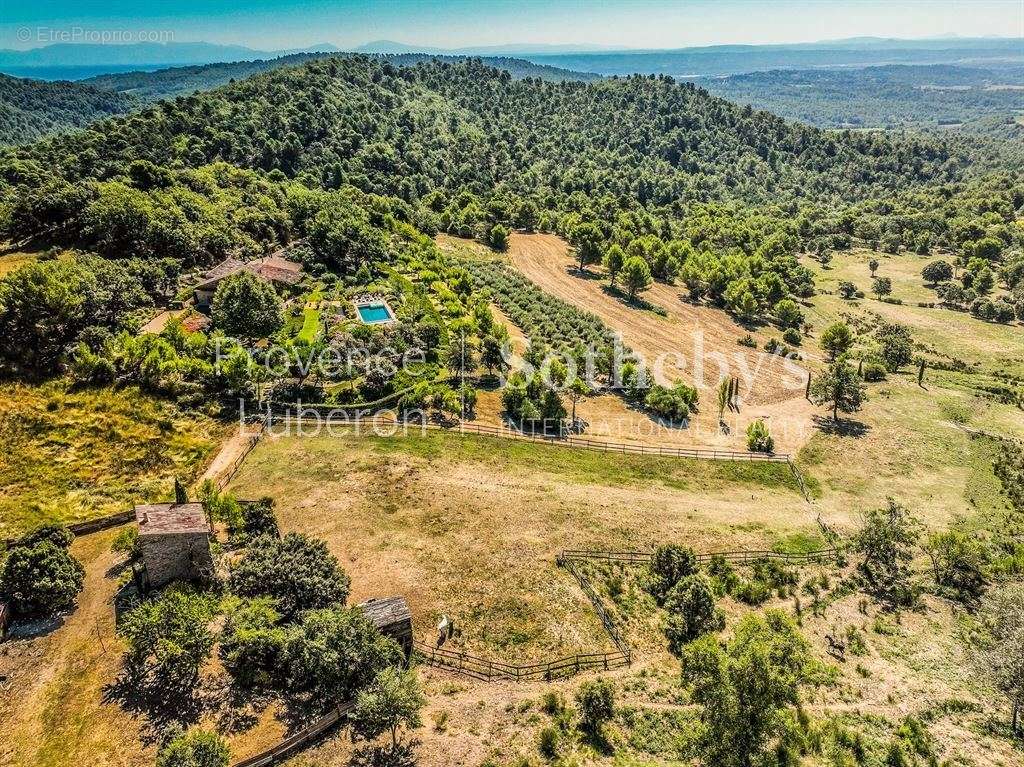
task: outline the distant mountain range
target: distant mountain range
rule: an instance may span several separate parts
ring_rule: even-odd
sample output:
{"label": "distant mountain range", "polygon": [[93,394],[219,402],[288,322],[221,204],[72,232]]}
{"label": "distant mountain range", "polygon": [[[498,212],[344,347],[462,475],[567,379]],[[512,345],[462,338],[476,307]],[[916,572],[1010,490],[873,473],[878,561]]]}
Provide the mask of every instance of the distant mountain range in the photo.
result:
{"label": "distant mountain range", "polygon": [[[518,58],[563,69],[607,75],[624,75],[634,73],[661,73],[681,77],[723,76],[763,70],[877,66],[891,64],[961,64],[994,67],[1024,63],[1024,38],[947,38],[912,40],[862,37],[809,43],[765,45],[723,45],[656,50],[618,48],[589,45],[512,44],[449,49],[381,40],[355,47],[354,52],[377,54],[424,54],[458,56],[501,56]],[[243,46],[177,42],[122,45],[80,44],[57,44],[26,50],[0,50],[0,72],[39,79],[79,79],[108,73],[232,62],[267,60],[299,53],[341,52],[340,48],[327,42],[298,49],[267,51]]]}
{"label": "distant mountain range", "polygon": [[419,53],[464,56],[487,56],[504,55],[520,57],[527,55],[556,55],[560,54],[622,52],[629,50],[626,46],[610,46],[559,44],[510,44],[487,46],[474,46],[458,48],[444,48],[413,45],[387,40],[377,40],[357,47],[352,51],[363,53],[388,54]]}
{"label": "distant mountain range", "polygon": [[958,64],[989,67],[1016,66],[1024,62],[1024,38],[947,38],[927,40],[900,40],[877,38],[854,38],[856,39],[782,45],[724,45],[672,50],[538,55],[524,55],[528,60],[574,70],[592,72],[607,76],[640,73],[666,74],[679,78],[722,76],[768,70],[880,66],[894,64],[918,65],[927,64]]}

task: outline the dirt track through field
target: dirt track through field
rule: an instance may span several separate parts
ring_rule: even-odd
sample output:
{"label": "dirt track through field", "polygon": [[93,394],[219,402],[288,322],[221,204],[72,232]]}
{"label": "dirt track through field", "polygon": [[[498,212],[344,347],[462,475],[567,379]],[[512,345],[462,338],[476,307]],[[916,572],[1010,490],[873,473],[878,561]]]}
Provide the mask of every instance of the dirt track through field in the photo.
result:
{"label": "dirt track through field", "polygon": [[[719,445],[737,443],[750,420],[765,418],[773,427],[777,450],[796,451],[809,437],[813,408],[804,398],[805,370],[801,364],[740,345],[736,342],[748,332],[721,310],[686,303],[680,288],[656,282],[643,296],[649,303],[665,309],[667,317],[631,305],[604,290],[608,281],[592,266],[590,276],[582,276],[569,253],[567,244],[555,235],[511,235],[509,255],[513,264],[538,286],[555,297],[598,315],[610,328],[622,334],[623,342],[646,361],[663,384],[681,379],[700,390],[701,411],[691,428],[688,442]],[[739,417],[725,419],[735,425],[730,439],[716,435],[717,409],[715,387],[722,374],[739,377],[742,408]],[[761,349],[770,335],[764,332],[751,331]],[[617,410],[634,415],[624,407],[606,407],[606,416]]]}

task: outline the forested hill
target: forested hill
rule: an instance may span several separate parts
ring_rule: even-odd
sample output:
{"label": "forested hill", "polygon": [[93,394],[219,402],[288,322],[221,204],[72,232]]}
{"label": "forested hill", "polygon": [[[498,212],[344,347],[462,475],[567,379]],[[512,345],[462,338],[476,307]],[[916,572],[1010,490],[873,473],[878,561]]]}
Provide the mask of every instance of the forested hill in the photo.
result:
{"label": "forested hill", "polygon": [[[146,101],[153,101],[198,91],[207,90],[260,73],[289,66],[295,66],[332,54],[318,53],[299,53],[272,59],[216,63],[198,66],[177,67],[149,72],[130,72],[101,75],[81,81],[85,84],[104,89],[126,92]],[[533,77],[554,81],[598,79],[598,75],[579,73],[551,66],[536,64],[522,59],[496,57],[483,59],[485,64],[508,71],[514,78]],[[409,66],[433,59],[457,62],[463,57],[451,56],[443,57],[425,54],[399,54],[382,57],[392,63],[401,66]]]}
{"label": "forested hill", "polygon": [[[265,72],[298,65],[332,54],[318,53],[299,53],[272,59],[232,62],[170,68],[153,71],[137,71],[102,75],[75,82],[49,82],[0,76],[0,145],[27,143],[53,133],[84,127],[97,119],[130,112],[155,101],[212,89]],[[530,77],[550,81],[599,79],[598,75],[581,73],[507,57],[483,58],[484,64],[508,71],[516,79]],[[380,57],[395,65],[410,66],[431,60],[443,60],[454,64],[465,57],[418,54],[400,54]]]}
{"label": "forested hill", "polygon": [[48,82],[10,77],[0,74],[0,144],[17,144],[30,142],[51,133],[81,128],[98,119],[126,112],[137,103],[129,96],[69,82]]}
{"label": "forested hill", "polygon": [[476,61],[432,62],[403,69],[376,59],[331,57],[263,74],[210,92],[162,103],[137,114],[105,122],[83,133],[53,139],[22,150],[20,157],[57,170],[70,180],[119,174],[135,159],[168,166],[197,166],[221,160],[238,166],[304,176],[314,184],[335,187],[347,182],[368,191],[413,199],[434,189],[487,191],[502,184],[519,193],[544,192],[555,207],[571,206],[571,194],[627,196],[646,206],[724,199],[764,203],[805,197],[819,202],[860,199],[917,184],[957,180],[970,165],[969,153],[942,141],[852,133],[827,133],[717,98],[694,86],[652,76],[585,83],[520,80]]}
{"label": "forested hill", "polygon": [[[0,151],[0,240],[71,246],[102,256],[74,280],[53,265],[46,288],[37,290],[36,272],[25,272],[0,302],[0,350],[21,370],[53,370],[79,340],[97,352],[109,331],[123,328],[122,286],[145,280],[154,295],[179,272],[223,258],[256,256],[299,238],[308,241],[308,266],[365,284],[403,260],[427,283],[436,280],[439,255],[428,236],[440,231],[480,239],[498,250],[507,247],[511,228],[555,232],[569,239],[582,263],[622,250],[639,270],[668,281],[681,276],[693,300],[706,300],[746,320],[799,312],[791,298],[813,294],[813,274],[796,255],[850,247],[854,237],[897,251],[905,247],[924,254],[937,245],[972,258],[997,259],[1020,248],[1024,190],[1019,165],[988,175],[991,163],[964,143],[875,133],[823,131],[725,101],[694,86],[651,75],[591,82],[516,79],[475,59],[401,67],[377,57],[331,57],[278,69],[210,91],[158,103],[134,114],[103,121],[83,131]],[[472,288],[469,275],[456,274],[442,301],[449,305]],[[80,307],[78,295],[104,300]],[[37,341],[47,358],[32,360]]]}

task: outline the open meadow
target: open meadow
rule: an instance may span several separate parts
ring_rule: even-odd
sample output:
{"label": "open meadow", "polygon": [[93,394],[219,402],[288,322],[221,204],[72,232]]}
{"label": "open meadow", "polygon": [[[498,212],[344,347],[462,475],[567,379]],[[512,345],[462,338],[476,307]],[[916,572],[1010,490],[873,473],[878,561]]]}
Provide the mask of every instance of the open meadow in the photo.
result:
{"label": "open meadow", "polygon": [[647,548],[664,540],[685,541],[696,548],[751,547],[817,533],[814,518],[786,464],[701,461],[603,453],[482,437],[435,433],[388,437],[348,436],[341,429],[336,435],[266,437],[248,458],[229,489],[241,497],[274,496],[282,528],[324,538],[352,576],[354,600],[403,594],[412,608],[420,638],[430,640],[441,614],[451,615],[460,631],[458,645],[466,650],[515,662],[605,649],[607,640],[587,601],[570,576],[554,564],[559,550],[575,548]]}

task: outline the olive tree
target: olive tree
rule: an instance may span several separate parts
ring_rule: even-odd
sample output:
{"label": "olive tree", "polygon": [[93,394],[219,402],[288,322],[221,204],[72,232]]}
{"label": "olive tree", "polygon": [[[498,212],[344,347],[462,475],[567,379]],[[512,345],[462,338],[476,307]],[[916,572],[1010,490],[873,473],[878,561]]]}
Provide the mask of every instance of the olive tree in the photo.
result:
{"label": "olive tree", "polygon": [[920,534],[920,524],[904,506],[889,497],[886,507],[869,511],[865,516],[861,527],[853,537],[853,550],[861,554],[863,558],[857,565],[859,575],[867,591],[884,603],[894,607],[904,607],[913,605],[917,598],[917,592],[911,581],[911,564]]}
{"label": "olive tree", "polygon": [[140,680],[150,682],[161,690],[182,694],[190,692],[198,682],[200,668],[210,656],[214,641],[209,625],[216,611],[216,602],[209,596],[184,587],[173,587],[164,591],[157,599],[144,601],[126,614],[116,629],[127,645],[125,660],[129,673]]}
{"label": "olive tree", "polygon": [[399,743],[399,732],[402,727],[413,729],[421,726],[420,711],[427,702],[413,672],[401,670],[395,667],[389,667],[379,672],[370,684],[358,694],[355,708],[351,715],[353,733],[358,737],[371,740],[390,732],[392,751],[397,750]]}

